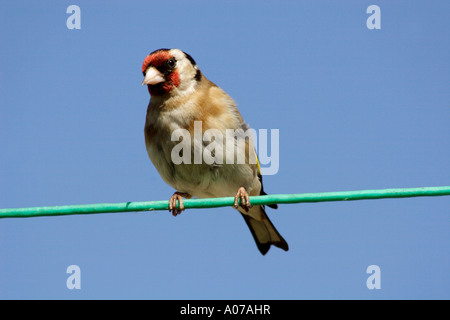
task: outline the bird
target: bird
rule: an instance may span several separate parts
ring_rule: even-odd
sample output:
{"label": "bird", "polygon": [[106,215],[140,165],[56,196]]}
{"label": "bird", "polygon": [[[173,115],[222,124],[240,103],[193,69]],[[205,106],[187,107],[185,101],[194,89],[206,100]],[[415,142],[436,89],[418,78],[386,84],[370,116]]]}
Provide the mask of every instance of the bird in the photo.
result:
{"label": "bird", "polygon": [[[143,77],[142,85],[147,85],[150,96],[144,129],[146,151],[151,161],[164,181],[176,190],[169,200],[169,210],[175,217],[184,210],[183,198],[201,198],[234,197],[234,208],[240,212],[250,230],[257,247],[264,256],[273,245],[288,252],[288,244],[273,225],[266,213],[264,205],[251,206],[250,196],[266,195],[263,188],[261,170],[252,139],[244,139],[244,148],[239,148],[229,162],[222,153],[214,155],[214,161],[191,161],[206,148],[204,139],[196,137],[196,129],[202,134],[209,132],[226,135],[227,130],[234,130],[239,133],[232,137],[230,145],[235,148],[240,133],[245,132],[249,127],[244,121],[233,99],[223,90],[204,75],[191,55],[179,49],[160,48],[152,52],[145,57],[142,67]],[[186,134],[174,139],[174,131]],[[268,206],[277,210],[277,204]],[[229,144],[224,149],[228,155]],[[236,161],[241,156],[244,161]],[[173,161],[175,156],[179,157],[177,161]],[[245,155],[239,154],[245,151]]]}

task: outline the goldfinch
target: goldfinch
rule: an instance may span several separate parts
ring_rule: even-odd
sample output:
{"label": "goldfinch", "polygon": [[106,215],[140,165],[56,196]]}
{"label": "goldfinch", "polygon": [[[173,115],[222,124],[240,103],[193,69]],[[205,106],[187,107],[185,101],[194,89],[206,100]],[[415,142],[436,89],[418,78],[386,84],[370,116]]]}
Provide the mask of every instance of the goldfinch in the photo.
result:
{"label": "goldfinch", "polygon": [[[227,129],[242,132],[248,129],[232,98],[203,75],[193,58],[188,54],[178,49],[158,49],[146,56],[142,68],[144,78],[142,84],[147,86],[151,97],[148,106],[144,131],[146,148],[150,159],[164,181],[176,190],[169,202],[169,209],[175,217],[184,210],[183,198],[235,197],[234,206],[242,215],[250,230],[260,252],[265,255],[273,244],[287,252],[289,246],[270,221],[262,205],[254,206],[250,204],[249,196],[266,194],[263,190],[261,173],[252,139],[245,139],[243,148],[239,148],[231,160],[224,154],[213,154],[215,161],[200,160],[197,155],[203,156],[206,146],[204,137],[198,137],[198,132],[205,136],[208,132],[223,134],[227,138]],[[235,134],[232,138],[232,150],[237,144],[237,137]],[[229,152],[229,145],[225,145],[225,152]],[[174,137],[175,132],[183,134]],[[256,160],[251,162],[253,156]],[[245,156],[240,153],[245,152]]]}

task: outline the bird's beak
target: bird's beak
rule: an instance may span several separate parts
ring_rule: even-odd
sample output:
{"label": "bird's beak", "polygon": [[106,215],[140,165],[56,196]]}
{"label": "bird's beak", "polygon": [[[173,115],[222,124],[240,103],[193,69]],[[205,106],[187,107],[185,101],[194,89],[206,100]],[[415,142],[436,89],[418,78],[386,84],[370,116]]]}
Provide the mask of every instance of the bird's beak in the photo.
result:
{"label": "bird's beak", "polygon": [[156,68],[152,67],[151,67],[147,69],[142,85],[154,85],[165,81],[165,80],[163,76]]}

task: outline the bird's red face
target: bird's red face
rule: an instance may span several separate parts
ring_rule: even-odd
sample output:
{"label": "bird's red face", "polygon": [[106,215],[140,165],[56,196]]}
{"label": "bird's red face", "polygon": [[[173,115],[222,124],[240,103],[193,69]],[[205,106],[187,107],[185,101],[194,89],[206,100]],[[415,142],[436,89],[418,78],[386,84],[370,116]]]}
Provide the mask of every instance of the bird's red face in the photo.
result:
{"label": "bird's red face", "polygon": [[180,85],[180,76],[177,67],[177,61],[168,49],[159,49],[149,54],[144,60],[142,70],[144,77],[142,84],[146,84],[148,87],[149,93],[153,96],[163,95],[168,93]]}

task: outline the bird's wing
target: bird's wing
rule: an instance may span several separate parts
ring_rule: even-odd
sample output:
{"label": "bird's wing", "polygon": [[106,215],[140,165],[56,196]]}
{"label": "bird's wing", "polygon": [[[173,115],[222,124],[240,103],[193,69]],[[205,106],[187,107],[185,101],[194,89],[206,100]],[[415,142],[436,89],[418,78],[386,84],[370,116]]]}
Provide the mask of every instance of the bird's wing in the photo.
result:
{"label": "bird's wing", "polygon": [[[261,184],[260,196],[261,195],[267,195],[263,188],[263,184],[261,170],[259,159],[255,149],[255,151],[257,164],[258,172],[257,171],[258,178]],[[271,204],[267,206],[273,209],[278,209],[278,205],[276,204]]]}

